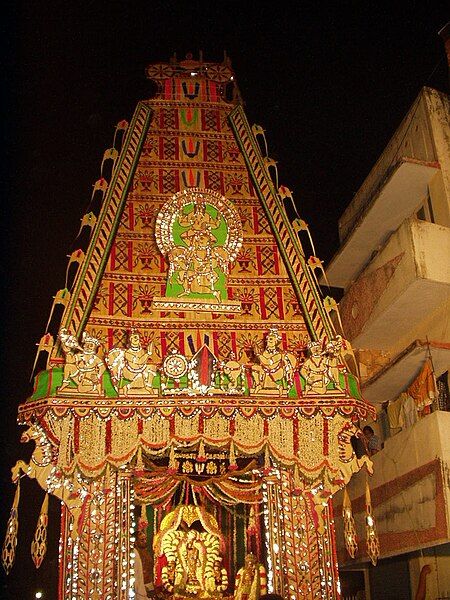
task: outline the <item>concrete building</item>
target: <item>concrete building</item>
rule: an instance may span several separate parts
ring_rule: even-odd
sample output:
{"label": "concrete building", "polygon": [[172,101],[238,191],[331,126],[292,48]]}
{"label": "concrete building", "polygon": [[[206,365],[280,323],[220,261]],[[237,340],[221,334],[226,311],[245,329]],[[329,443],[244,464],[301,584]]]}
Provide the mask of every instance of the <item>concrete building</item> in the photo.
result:
{"label": "concrete building", "polygon": [[[343,576],[344,597],[354,597],[358,588],[365,587],[366,598],[387,600],[391,598],[450,598],[450,406],[448,390],[448,372],[450,360],[450,149],[449,96],[434,89],[423,89],[339,221],[340,247],[327,268],[327,276],[331,286],[344,289],[339,305],[344,331],[358,355],[363,396],[377,407],[378,419],[372,423],[360,423],[372,427],[380,442],[380,450],[373,455],[374,474],[369,480],[381,551],[377,567],[370,566],[367,556],[364,531],[366,473],[360,472],[347,487],[352,503],[360,547],[353,561],[346,553],[338,530],[339,560],[343,567],[354,571]],[[335,497],[336,515],[342,514],[342,496],[342,492]],[[426,595],[416,596],[420,581],[426,584]]]}

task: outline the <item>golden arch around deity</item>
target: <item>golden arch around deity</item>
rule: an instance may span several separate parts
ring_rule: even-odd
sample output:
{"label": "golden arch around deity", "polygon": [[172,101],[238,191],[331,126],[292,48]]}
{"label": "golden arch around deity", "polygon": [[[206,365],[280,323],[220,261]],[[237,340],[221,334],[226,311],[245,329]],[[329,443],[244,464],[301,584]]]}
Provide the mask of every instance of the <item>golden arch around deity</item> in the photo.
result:
{"label": "golden arch around deity", "polygon": [[198,188],[191,188],[173,196],[171,200],[164,204],[157,217],[156,222],[155,234],[158,247],[169,263],[165,298],[155,298],[153,304],[155,308],[167,309],[173,307],[183,310],[213,310],[217,312],[240,312],[240,303],[228,300],[227,291],[227,279],[231,263],[235,260],[242,245],[242,225],[236,209],[226,198],[215,192]]}
{"label": "golden arch around deity", "polygon": [[228,587],[228,575],[222,564],[221,548],[224,546],[222,536],[215,518],[200,506],[188,505],[180,505],[166,516],[161,523],[160,531],[154,540],[153,546],[156,565],[156,587],[161,587],[168,597],[176,599],[191,598],[220,598]]}

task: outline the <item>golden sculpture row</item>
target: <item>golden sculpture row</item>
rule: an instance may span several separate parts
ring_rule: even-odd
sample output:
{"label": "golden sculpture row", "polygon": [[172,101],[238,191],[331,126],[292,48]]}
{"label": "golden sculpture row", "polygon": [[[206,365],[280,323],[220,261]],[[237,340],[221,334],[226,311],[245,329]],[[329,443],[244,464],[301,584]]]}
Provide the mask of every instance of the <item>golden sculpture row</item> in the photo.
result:
{"label": "golden sculpture row", "polygon": [[301,365],[296,354],[280,348],[281,336],[276,328],[271,328],[267,334],[261,351],[254,345],[250,352],[252,364],[243,364],[237,360],[219,361],[205,344],[190,359],[175,350],[164,358],[161,366],[156,365],[152,358],[153,351],[152,344],[144,348],[138,331],[132,329],[126,349],[114,348],[107,353],[104,360],[98,354],[99,340],[84,332],[81,343],[65,329],[60,330],[59,338],[65,357],[63,380],[58,392],[76,390],[81,393],[98,395],[102,393],[102,382],[105,371],[109,371],[114,389],[120,395],[193,395],[236,394],[279,396],[287,395],[293,386],[296,372],[303,378],[303,395],[341,391],[340,375],[347,371],[342,350],[343,339],[339,336],[330,341],[316,341],[308,343],[309,355]]}

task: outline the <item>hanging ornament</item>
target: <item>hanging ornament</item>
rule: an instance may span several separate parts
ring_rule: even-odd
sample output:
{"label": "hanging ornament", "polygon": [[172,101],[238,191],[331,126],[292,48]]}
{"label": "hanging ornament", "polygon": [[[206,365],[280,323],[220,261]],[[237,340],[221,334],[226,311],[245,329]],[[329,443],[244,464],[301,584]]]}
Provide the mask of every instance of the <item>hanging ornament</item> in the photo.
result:
{"label": "hanging ornament", "polygon": [[356,528],[354,518],[352,512],[351,502],[346,488],[344,489],[343,508],[344,532],[344,536],[345,546],[347,551],[351,558],[355,558],[356,553],[358,548]]}
{"label": "hanging ornament", "polygon": [[196,461],[202,463],[206,461],[206,457],[204,444],[203,439],[201,439],[199,445],[197,457]]}
{"label": "hanging ornament", "polygon": [[34,537],[31,546],[31,555],[36,568],[40,567],[47,551],[47,537],[48,515],[48,494],[46,494],[44,498],[38,520]]}
{"label": "hanging ornament", "polygon": [[7,525],[6,534],[2,550],[2,563],[6,574],[9,574],[15,559],[15,552],[17,544],[18,526],[19,526],[18,517],[18,507],[20,496],[20,481],[19,479],[17,486]]}
{"label": "hanging ornament", "polygon": [[234,471],[238,469],[238,466],[236,462],[236,458],[235,453],[234,444],[232,441],[230,445],[229,456],[229,461],[228,470],[230,471]]}
{"label": "hanging ornament", "polygon": [[310,245],[314,255],[315,257],[316,253],[316,252],[312,237],[309,228],[308,224],[302,219],[299,217],[295,219],[294,219],[292,223],[293,228],[295,232],[300,236],[300,232],[304,231],[307,233],[309,240]]}
{"label": "hanging ornament", "polygon": [[380,547],[378,535],[376,529],[375,520],[374,520],[369,486],[366,480],[366,489],[365,493],[366,499],[366,535],[367,553],[373,565],[376,566],[380,553]]}
{"label": "hanging ornament", "polygon": [[118,151],[114,148],[108,148],[104,153],[100,171],[102,177],[103,175],[103,171],[104,165],[106,160],[112,160],[112,170],[114,170],[114,168],[118,155]]}
{"label": "hanging ornament", "polygon": [[146,530],[149,524],[147,518],[146,510],[146,506],[147,505],[143,504],[141,505],[140,516],[138,522],[138,531]]}
{"label": "hanging ornament", "polygon": [[139,446],[137,453],[136,460],[135,471],[139,473],[140,472],[142,473],[144,470],[144,464],[142,454],[142,448]]}
{"label": "hanging ornament", "polygon": [[[30,381],[32,381],[34,373],[40,353],[43,352],[47,352],[48,356],[49,357],[54,345],[54,339],[52,335],[47,333],[43,336],[42,336],[38,344],[36,344],[38,347],[34,362],[33,367],[31,374]],[[48,358],[47,360],[47,369],[48,367]],[[51,316],[48,320],[50,321]],[[53,311],[53,306],[52,309]]]}
{"label": "hanging ornament", "polygon": [[129,124],[126,120],[122,120],[117,123],[115,130],[113,142],[113,147],[115,147],[118,134],[118,132],[126,132],[128,128]]}
{"label": "hanging ornament", "polygon": [[168,473],[173,475],[177,473],[178,470],[177,467],[175,456],[175,449],[173,445],[173,443],[170,447],[169,462],[168,469]]}
{"label": "hanging ornament", "polygon": [[95,214],[91,211],[92,212],[87,213],[82,217],[81,222],[80,229],[76,237],[77,239],[84,227],[86,227],[90,228],[91,234],[92,235],[93,228],[95,227],[97,220],[97,218]]}
{"label": "hanging ornament", "polygon": [[294,475],[293,480],[294,486],[293,493],[296,495],[301,495],[302,491],[303,491],[304,487],[303,483],[300,477],[298,466],[299,465],[295,464],[294,469]]}
{"label": "hanging ornament", "polygon": [[271,471],[272,471],[270,458],[269,447],[267,443],[265,447],[264,463],[264,467],[263,471],[264,475],[270,475]]}

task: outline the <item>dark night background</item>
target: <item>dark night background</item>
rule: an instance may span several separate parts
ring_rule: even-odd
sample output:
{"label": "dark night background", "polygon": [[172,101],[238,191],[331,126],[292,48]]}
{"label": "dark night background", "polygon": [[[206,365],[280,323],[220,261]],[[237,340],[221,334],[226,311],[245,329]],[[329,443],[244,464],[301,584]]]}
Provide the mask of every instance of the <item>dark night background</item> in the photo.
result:
{"label": "dark night background", "polygon": [[[44,333],[54,293],[64,286],[67,257],[77,246],[75,239],[95,181],[99,178],[103,151],[111,146],[116,122],[131,118],[137,101],[149,97],[151,88],[143,73],[147,63],[168,60],[175,51],[179,58],[202,49],[205,61],[222,61],[224,49],[231,58],[249,121],[265,127],[270,156],[278,162],[279,182],[291,188],[302,218],[309,223],[319,257],[328,262],[338,246],[336,223],[424,84],[448,92],[448,72],[443,42],[438,33],[448,20],[447,2],[336,2],[332,3],[227,1],[122,1],[73,3],[35,0],[10,3],[1,25],[3,46],[4,101],[2,180],[2,256],[3,278],[2,307],[1,490],[0,535],[2,543],[14,491],[8,471],[18,458],[28,459],[31,448],[19,445],[20,431],[16,424],[16,408],[31,392],[29,380],[38,341]],[[30,557],[30,546],[43,495],[35,482],[24,479],[22,487],[19,534],[16,562],[9,577],[0,579],[0,598],[34,598],[35,589],[44,588],[47,598],[56,598],[58,504],[51,501],[49,552],[40,570],[36,571]]]}

